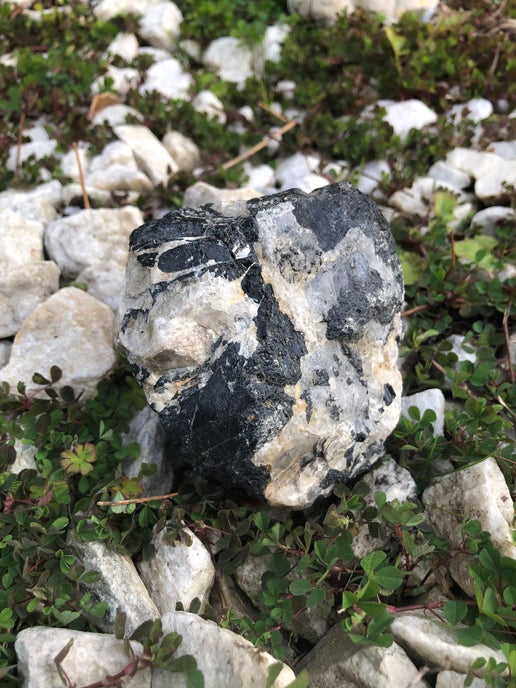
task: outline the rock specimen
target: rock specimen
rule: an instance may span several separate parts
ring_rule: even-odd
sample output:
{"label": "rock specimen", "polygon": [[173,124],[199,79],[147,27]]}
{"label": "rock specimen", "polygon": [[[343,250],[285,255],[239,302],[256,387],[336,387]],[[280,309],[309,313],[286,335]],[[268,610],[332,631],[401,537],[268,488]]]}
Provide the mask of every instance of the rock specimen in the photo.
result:
{"label": "rock specimen", "polygon": [[307,194],[295,189],[249,201],[198,209],[183,208],[135,229],[130,238],[130,255],[120,309],[119,339],[148,398],[171,438],[178,442],[183,458],[206,478],[239,487],[274,504],[302,508],[329,491],[337,480],[347,480],[363,472],[383,454],[383,441],[397,423],[400,409],[401,378],[396,365],[403,288],[401,272],[391,232],[375,204],[350,185],[341,182]]}

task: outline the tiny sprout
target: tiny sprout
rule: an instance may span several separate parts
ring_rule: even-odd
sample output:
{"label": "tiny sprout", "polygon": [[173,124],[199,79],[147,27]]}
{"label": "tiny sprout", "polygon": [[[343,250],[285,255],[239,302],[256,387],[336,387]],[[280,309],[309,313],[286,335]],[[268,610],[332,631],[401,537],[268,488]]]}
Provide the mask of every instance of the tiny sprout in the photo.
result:
{"label": "tiny sprout", "polygon": [[93,464],[97,459],[97,453],[95,445],[90,443],[78,444],[74,444],[71,449],[61,453],[61,464],[66,473],[71,474],[75,474],[79,473],[84,476],[88,475],[94,468]]}

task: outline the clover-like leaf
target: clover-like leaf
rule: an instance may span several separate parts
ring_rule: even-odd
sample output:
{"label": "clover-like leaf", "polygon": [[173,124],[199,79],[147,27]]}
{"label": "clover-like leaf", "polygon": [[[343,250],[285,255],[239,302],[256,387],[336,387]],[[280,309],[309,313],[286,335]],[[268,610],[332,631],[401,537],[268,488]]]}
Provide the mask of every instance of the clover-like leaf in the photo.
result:
{"label": "clover-like leaf", "polygon": [[76,444],[69,450],[61,452],[61,464],[66,473],[71,474],[80,474],[84,476],[88,475],[93,469],[93,465],[97,459],[97,453],[95,445],[88,443]]}

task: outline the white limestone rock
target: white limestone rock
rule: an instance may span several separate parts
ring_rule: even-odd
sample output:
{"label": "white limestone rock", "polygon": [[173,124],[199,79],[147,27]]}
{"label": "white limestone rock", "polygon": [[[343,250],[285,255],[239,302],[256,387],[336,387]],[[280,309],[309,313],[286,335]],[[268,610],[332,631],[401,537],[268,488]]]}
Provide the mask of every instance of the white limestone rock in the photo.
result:
{"label": "white limestone rock", "polygon": [[320,161],[320,157],[316,155],[306,155],[299,152],[279,162],[276,168],[276,180],[279,185],[280,192],[293,188],[297,188],[307,193],[309,193],[315,189],[329,185],[329,181],[315,172],[319,170]]}
{"label": "white limestone rock", "polygon": [[227,36],[216,39],[210,43],[203,56],[203,63],[206,68],[215,71],[222,80],[244,86],[246,80],[253,75],[253,54],[240,40],[234,37]]}
{"label": "white limestone rock", "polygon": [[419,677],[418,670],[402,648],[394,642],[390,647],[364,646],[351,641],[340,625],[336,623],[329,632],[299,663],[295,668],[299,671],[306,670],[310,677],[310,688],[409,688],[428,688],[428,683]]}
{"label": "white limestone rock", "polygon": [[483,234],[493,235],[495,227],[498,225],[516,225],[516,210],[505,206],[490,206],[476,213],[471,220],[471,226],[479,228]]}
{"label": "white limestone rock", "polygon": [[386,113],[383,119],[392,126],[394,133],[402,139],[406,139],[411,129],[420,129],[437,121],[437,114],[421,101],[416,99],[411,99],[406,101],[397,102],[390,100],[381,100],[377,102],[379,106],[385,108]]}
{"label": "white limestone rock", "polygon": [[326,23],[331,24],[336,21],[337,15],[346,10],[349,14],[354,8],[354,3],[350,0],[287,0],[287,6],[290,12],[299,14],[304,19],[312,19],[324,21]]}
{"label": "white limestone rock", "polygon": [[96,623],[106,632],[112,632],[115,619],[119,612],[126,612],[126,634],[129,638],[137,627],[146,621],[159,618],[159,611],[150,597],[130,557],[116,552],[103,541],[82,542],[72,537],[71,541],[78,554],[78,559],[87,572],[96,571],[101,575],[95,583],[81,583],[81,587],[92,594],[93,600],[107,602],[108,608],[106,616],[100,620],[96,619]]}
{"label": "white limestone rock", "polygon": [[401,325],[400,313],[403,297],[401,271],[390,229],[376,206],[351,185],[342,182],[307,195],[296,190],[215,208],[184,208],[136,229],[130,239],[131,252],[120,310],[120,344],[128,356],[152,406],[159,414],[168,434],[180,443],[181,456],[206,478],[245,489],[276,504],[300,509],[331,490],[335,481],[351,479],[367,470],[383,453],[383,441],[399,421],[401,377],[397,367],[397,340]]}
{"label": "white limestone rock", "polygon": [[[448,670],[443,670],[438,673],[436,679],[435,688],[464,688],[465,675],[460,673]],[[469,688],[488,688],[488,683],[483,679],[474,677],[469,685]]]}
{"label": "white limestone rock", "polygon": [[499,141],[491,142],[487,147],[486,151],[493,153],[499,156],[509,160],[516,160],[516,140],[511,141]]}
{"label": "white limestone rock", "polygon": [[[0,340],[0,369],[4,367],[8,362],[10,357],[12,346],[12,342],[4,340]],[[1,375],[0,378],[1,380]]]}
{"label": "white limestone rock", "polygon": [[111,127],[114,128],[119,125],[125,124],[129,116],[139,121],[143,121],[143,115],[137,111],[135,109],[123,104],[112,104],[95,113],[92,120],[92,125],[99,125],[106,124]]}
{"label": "white limestone rock", "polygon": [[139,35],[154,47],[172,51],[180,34],[180,28],[183,18],[182,13],[174,3],[166,0],[153,5],[147,9],[140,19],[139,24]]}
{"label": "white limestone rock", "polygon": [[[466,468],[435,478],[423,494],[423,501],[428,519],[440,537],[445,538],[453,547],[459,545],[460,537],[460,527],[467,519],[475,519],[480,522],[482,529],[490,533],[492,542],[502,555],[516,559],[516,548],[512,540],[514,525],[514,510],[510,492],[503,475],[494,458],[489,458]],[[460,554],[451,558],[447,565],[451,576],[467,594],[473,595],[473,584],[467,568],[471,565],[471,557]]]}
{"label": "white limestone rock", "polygon": [[64,370],[60,385],[71,385],[77,394],[82,393],[84,399],[94,396],[98,382],[111,370],[117,360],[114,350],[114,316],[112,310],[84,292],[74,287],[68,287],[60,290],[34,309],[24,321],[15,338],[9,362],[0,372],[0,379],[7,381],[13,388],[20,380],[26,382],[28,393],[36,392],[41,387],[30,382],[35,371],[46,375],[53,364]]}
{"label": "white limestone rock", "polygon": [[139,170],[134,171],[128,170],[123,164],[114,164],[103,170],[89,174],[86,178],[86,185],[102,190],[111,192],[124,191],[133,191],[139,194],[143,194],[151,192],[154,188],[152,183],[148,176]]}
{"label": "white limestone rock", "polygon": [[360,170],[360,176],[357,183],[357,187],[362,193],[370,195],[374,193],[385,176],[390,176],[391,170],[387,161],[383,160],[368,161]]}
{"label": "white limestone rock", "polygon": [[141,170],[146,173],[155,185],[162,184],[166,186],[170,177],[178,171],[178,165],[163,145],[153,133],[146,127],[142,125],[123,125],[115,127],[115,132],[119,139],[128,144],[132,150],[134,155]]}
{"label": "white limestone rock", "polygon": [[109,65],[105,73],[94,80],[91,86],[91,90],[92,96],[106,91],[105,84],[107,77],[112,81],[110,89],[122,96],[126,96],[129,90],[137,87],[140,79],[140,75],[137,69],[126,67],[121,68]]}
{"label": "white limestone rock", "polygon": [[34,261],[0,273],[0,338],[13,336],[17,333],[24,320],[37,305],[42,303],[52,294],[58,290],[60,271],[57,265],[52,261]]}
{"label": "white limestone rock", "polygon": [[213,204],[213,207],[221,209],[225,206],[237,201],[244,201],[261,196],[254,188],[246,187],[235,189],[220,189],[205,182],[197,182],[186,190],[183,197],[183,207],[193,208],[197,209],[207,204]]}
{"label": "white limestone rock", "polygon": [[10,473],[17,474],[26,469],[33,470],[37,470],[37,466],[35,458],[36,447],[33,445],[24,444],[20,439],[15,439],[14,446],[16,453],[16,459],[8,468]]}
{"label": "white limestone rock", "polygon": [[[22,688],[63,688],[63,680],[58,671],[55,658],[71,642],[69,649],[61,664],[72,686],[82,686],[104,681],[106,677],[116,675],[130,663],[131,657],[125,648],[123,639],[118,639],[113,635],[78,631],[65,628],[54,628],[38,626],[22,630],[16,636],[15,649],[18,660],[18,669],[23,680]],[[124,677],[124,685],[128,688],[151,688],[151,668],[147,667],[138,671],[131,677]],[[142,656],[143,646],[135,641],[130,641],[131,648],[136,656]]]}
{"label": "white limestone rock", "polygon": [[[451,670],[459,673],[466,674],[474,661],[481,657],[488,659],[493,656],[497,663],[505,661],[503,653],[498,650],[494,650],[483,644],[478,644],[470,647],[459,644],[454,633],[438,620],[427,612],[408,612],[395,616],[394,620],[390,627],[390,631],[393,635],[396,642],[404,648],[411,656],[415,656],[421,661],[430,666]],[[484,670],[480,669],[476,673],[481,676]]]}
{"label": "white limestone rock", "polygon": [[[370,488],[370,492],[365,496],[366,503],[371,506],[375,505],[374,496],[376,492],[383,492],[388,502],[397,501],[402,504],[409,501],[415,502],[417,498],[417,487],[409,471],[396,463],[393,459],[390,458],[381,462],[362,477],[362,481]],[[369,532],[368,523],[357,525],[357,531],[353,538],[352,546],[355,557],[359,559],[376,550],[391,551],[400,544],[388,535],[384,537],[373,537]]]}
{"label": "white limestone rock", "polygon": [[444,435],[444,429],[445,397],[440,388],[428,389],[412,395],[402,397],[401,402],[401,415],[409,419],[409,409],[413,406],[419,409],[421,419],[427,409],[435,412],[436,416],[436,420],[432,422],[434,436],[440,436]]}
{"label": "white limestone rock", "polygon": [[142,15],[146,14],[149,9],[160,2],[160,0],[101,0],[94,5],[94,13],[97,18],[107,20],[122,14],[129,14]]}
{"label": "white limestone rock", "polygon": [[253,68],[255,72],[259,74],[263,73],[265,63],[268,61],[276,63],[280,60],[281,56],[282,46],[286,38],[291,31],[291,27],[286,24],[275,24],[267,27],[261,44],[255,48],[253,56]]}
{"label": "white limestone rock", "polygon": [[491,102],[484,98],[474,98],[463,104],[454,104],[447,116],[456,124],[464,120],[469,120],[476,124],[489,117],[493,112],[493,106]]}
{"label": "white limestone rock", "polygon": [[88,161],[88,168],[83,170],[86,173],[95,173],[106,170],[115,165],[119,165],[125,167],[129,172],[134,172],[138,170],[138,166],[131,147],[125,142],[118,140],[110,143],[106,145],[100,154],[95,156]]}
{"label": "white limestone rock", "polygon": [[259,195],[266,194],[273,188],[275,192],[274,185],[275,173],[273,168],[267,164],[263,164],[255,166],[252,165],[248,162],[244,162],[244,172],[247,177],[247,182],[249,186],[257,191]]}
{"label": "white limestone rock", "polygon": [[428,171],[427,176],[433,178],[438,182],[442,182],[455,188],[460,191],[467,188],[471,183],[471,177],[467,174],[457,169],[444,161],[440,160],[433,164]]}
{"label": "white limestone rock", "polygon": [[0,193],[0,209],[4,210],[9,208],[14,204],[20,204],[29,206],[36,209],[41,201],[48,203],[55,208],[59,207],[63,201],[63,193],[61,183],[57,180],[53,180],[48,182],[43,183],[28,191],[21,191],[7,190]]}
{"label": "white limestone rock", "polygon": [[[331,606],[323,604],[301,610],[300,605],[296,608],[294,599],[293,606],[294,612],[291,620],[284,623],[285,628],[291,630],[311,643],[316,643],[326,634],[330,626]],[[270,556],[248,556],[245,562],[237,567],[235,574],[235,579],[239,587],[249,598],[254,605],[267,613],[268,609],[260,602],[260,593],[262,589],[262,578],[270,568]],[[290,582],[300,577],[290,570],[286,576]],[[291,563],[294,567],[295,560]]]}
{"label": "white limestone rock", "polygon": [[139,457],[123,459],[122,468],[125,475],[130,478],[137,478],[144,464],[155,467],[155,472],[151,475],[143,475],[138,479],[144,491],[144,496],[150,496],[167,494],[172,491],[173,473],[171,462],[166,460],[166,435],[159,421],[159,417],[149,406],[145,406],[142,410],[137,412],[130,421],[128,432],[123,435],[124,445],[136,442],[140,447]]}
{"label": "white limestone rock", "polygon": [[192,101],[192,105],[196,111],[206,115],[208,119],[212,119],[223,125],[227,122],[227,118],[222,101],[212,92],[208,90],[201,90],[194,98]]}
{"label": "white limestone rock", "polygon": [[138,569],[151,598],[162,615],[168,612],[174,612],[179,601],[187,611],[196,597],[200,603],[200,614],[204,609],[214,581],[215,569],[209,553],[196,535],[187,528],[182,532],[180,541],[170,542],[166,539],[166,528],[158,532],[154,532],[151,542],[155,549],[154,554],[148,559],[140,562]]}
{"label": "white limestone rock", "polygon": [[74,278],[87,268],[100,266],[107,261],[118,265],[120,270],[124,270],[127,261],[128,249],[128,241],[131,231],[143,221],[140,209],[130,206],[113,209],[85,209],[71,216],[61,218],[48,225],[45,232],[45,247],[49,255],[59,266],[64,276]]}
{"label": "white limestone rock", "polygon": [[57,146],[57,140],[48,140],[44,141],[40,140],[24,143],[19,146],[15,145],[11,146],[6,165],[6,169],[13,171],[19,166],[23,167],[24,163],[31,158],[35,160],[41,160],[47,157],[51,157],[55,155]]}
{"label": "white limestone rock", "polygon": [[[269,669],[279,662],[270,655],[258,649],[248,641],[235,633],[217,626],[214,622],[205,620],[196,615],[185,612],[174,612],[163,615],[162,620],[164,633],[175,632],[182,636],[182,642],[176,653],[179,657],[188,653],[195,657],[198,667],[204,675],[205,688],[241,688],[248,685],[251,680],[254,688],[266,688]],[[285,688],[295,679],[295,674],[287,665],[283,665],[280,674],[269,688]],[[152,688],[170,688],[170,673],[154,668]],[[186,688],[185,678],[180,674],[174,674],[174,688]]]}
{"label": "white limestone rock", "polygon": [[182,66],[178,60],[172,57],[168,56],[168,58],[157,62],[147,70],[144,82],[139,89],[140,93],[144,95],[155,91],[162,95],[165,99],[188,99],[193,83],[193,78]]}
{"label": "white limestone rock", "polygon": [[2,212],[2,232],[0,236],[0,271],[4,273],[37,261],[43,261],[43,241],[44,227],[42,223],[36,220],[31,220],[12,210],[7,209]]}
{"label": "white limestone rock", "polygon": [[138,41],[136,35],[133,33],[124,32],[118,34],[108,47],[106,51],[108,55],[119,57],[129,63],[136,57],[139,47]]}
{"label": "white limestone rock", "polygon": [[162,141],[164,146],[172,157],[176,162],[180,170],[190,172],[200,165],[201,161],[201,153],[194,141],[180,132],[174,131],[170,131],[165,134]]}
{"label": "white limestone rock", "polygon": [[516,165],[513,160],[507,159],[493,153],[476,151],[463,148],[456,148],[447,155],[446,161],[456,168],[468,174],[475,179],[475,195],[484,202],[494,204],[498,201],[509,197],[509,187],[516,187]]}
{"label": "white limestone rock", "polygon": [[105,262],[88,266],[78,274],[75,282],[81,285],[85,285],[88,293],[96,299],[110,307],[115,314],[119,307],[121,293],[123,288],[124,274],[124,267],[118,262],[111,260],[106,260]]}

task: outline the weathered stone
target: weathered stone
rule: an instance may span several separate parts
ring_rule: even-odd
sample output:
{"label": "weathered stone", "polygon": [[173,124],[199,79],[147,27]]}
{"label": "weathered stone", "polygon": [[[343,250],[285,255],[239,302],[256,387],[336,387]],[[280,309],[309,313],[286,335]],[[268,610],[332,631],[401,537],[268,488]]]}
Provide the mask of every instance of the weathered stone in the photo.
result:
{"label": "weathered stone", "polygon": [[[162,624],[164,633],[175,632],[182,636],[182,642],[176,653],[177,657],[188,653],[194,656],[200,669],[204,675],[205,688],[240,688],[251,685],[255,688],[265,688],[270,668],[278,663],[271,655],[258,649],[248,641],[235,633],[217,626],[214,622],[205,620],[194,614],[183,612],[174,612],[163,615]],[[282,665],[280,674],[269,688],[286,688],[295,678],[294,672],[286,665]],[[152,688],[171,688],[170,673],[154,668],[153,674]],[[186,688],[186,681],[184,675],[174,673],[173,688]]]}
{"label": "weathered stone", "polygon": [[58,290],[60,270],[53,261],[34,261],[5,272],[0,272],[0,337],[9,337],[17,333],[23,321],[38,304],[42,303],[53,293]]}
{"label": "weathered stone", "polygon": [[148,620],[159,618],[160,614],[138,574],[135,566],[130,557],[116,552],[101,541],[81,542],[75,539],[70,540],[78,552],[78,558],[87,572],[92,571],[97,571],[101,575],[95,582],[82,585],[93,597],[97,601],[102,601],[108,603],[108,611],[103,619],[95,621],[105,632],[113,632],[115,618],[119,612],[124,612],[126,616],[126,635],[130,636],[138,626]]}
{"label": "weathered stone", "polygon": [[64,276],[75,278],[84,270],[90,266],[97,267],[109,260],[119,265],[121,269],[125,268],[128,251],[128,238],[131,232],[142,220],[142,214],[138,208],[127,206],[122,208],[112,209],[87,209],[69,217],[63,217],[50,224],[45,231],[45,246],[49,255],[59,266]]}
{"label": "weathered stone", "polygon": [[195,110],[200,113],[205,114],[208,119],[212,119],[223,125],[226,124],[227,118],[222,101],[211,91],[207,90],[201,90],[192,101],[192,105]]}
{"label": "weathered stone", "polygon": [[60,290],[34,309],[24,321],[15,338],[9,362],[0,372],[0,379],[6,380],[14,388],[19,380],[25,381],[30,394],[42,388],[30,381],[35,371],[47,375],[51,365],[58,365],[64,373],[59,385],[71,385],[77,394],[82,393],[84,399],[95,395],[98,383],[102,377],[109,373],[116,361],[114,349],[114,315],[110,308],[83,291],[73,286]]}
{"label": "weathered stone", "polygon": [[321,20],[327,23],[334,23],[338,15],[344,11],[351,12],[354,8],[354,3],[350,0],[288,0],[287,5],[290,12],[299,14],[304,19],[312,19]]}
{"label": "weathered stone", "polygon": [[371,646],[367,647],[354,643],[344,631],[340,624],[336,624],[318,644],[295,668],[300,671],[305,669],[310,677],[310,688],[399,688],[404,687],[427,688],[428,684],[419,678],[417,669],[403,649],[395,643],[388,648]]}
{"label": "weathered stone", "polygon": [[[454,671],[445,670],[440,672],[439,672],[436,678],[435,688],[464,688],[464,684],[466,676],[465,675]],[[475,677],[474,676],[468,688],[488,688],[488,683],[483,679]]]}
{"label": "weathered stone", "polygon": [[36,220],[30,220],[18,213],[7,209],[2,212],[2,234],[0,238],[0,269],[4,274],[8,271],[35,261],[43,261],[43,236],[44,228],[42,223]]}
{"label": "weathered stone", "polygon": [[208,204],[212,204],[214,209],[220,211],[226,205],[230,204],[235,201],[246,201],[261,195],[257,191],[252,188],[248,187],[233,189],[221,189],[213,186],[205,182],[200,181],[195,183],[185,191],[183,199],[183,206],[191,208],[200,208],[204,205]]}
{"label": "weathered stone", "polygon": [[412,129],[420,129],[437,121],[437,114],[421,101],[416,99],[412,99],[405,101],[397,102],[390,100],[379,100],[378,105],[386,109],[384,120],[391,125],[396,135],[405,140]]}
{"label": "weathered stone", "polygon": [[[145,80],[139,90],[142,95],[155,91],[161,94],[165,99],[187,99],[191,88],[193,84],[193,79],[191,75],[185,71],[180,62],[176,58],[168,57],[169,58],[157,62],[147,70]],[[149,170],[152,171],[153,163],[149,160]]]}
{"label": "weathered stone", "polygon": [[138,567],[142,579],[151,597],[161,614],[168,612],[175,611],[178,601],[187,611],[196,597],[200,603],[200,611],[203,611],[214,581],[215,571],[210,555],[200,540],[186,527],[179,541],[168,543],[164,538],[166,534],[165,529],[153,534],[152,543],[155,548],[154,554],[147,560],[143,560]]}
{"label": "weathered stone", "polygon": [[165,452],[166,442],[166,436],[157,416],[148,405],[147,406],[134,415],[129,424],[128,432],[123,435],[124,443],[129,444],[135,442],[141,447],[139,457],[123,459],[122,466],[125,475],[130,478],[137,478],[144,464],[155,466],[156,470],[152,475],[145,474],[139,477],[139,481],[144,491],[144,496],[162,495],[171,492],[173,480],[173,469],[170,462],[166,460]]}
{"label": "weathered stone", "polygon": [[203,62],[206,67],[215,71],[222,80],[238,84],[243,86],[247,78],[253,76],[252,60],[253,56],[251,50],[238,39],[234,37],[224,36],[212,41],[203,55]]}
{"label": "weathered stone", "polygon": [[[84,632],[62,628],[32,627],[19,631],[15,643],[15,648],[18,660],[18,669],[23,680],[22,688],[63,688],[63,679],[59,672],[54,658],[71,643],[69,649],[61,663],[62,668],[68,677],[69,685],[78,686],[97,684],[122,671],[131,662],[131,654],[125,650],[125,641],[108,634]],[[124,685],[128,688],[151,688],[151,668],[147,667],[137,671],[133,677],[124,676]],[[141,656],[144,650],[140,643],[131,640],[130,647],[136,656]]]}
{"label": "weathered stone", "polygon": [[[318,642],[328,630],[331,613],[331,608],[326,604],[321,604],[301,610],[300,606],[294,608],[294,613],[291,620],[284,623],[285,628],[293,631],[300,636],[312,643]],[[248,556],[245,562],[238,567],[235,573],[235,578],[241,590],[245,592],[254,605],[267,612],[266,606],[260,603],[260,593],[262,589],[262,578],[270,568],[270,556]],[[289,581],[300,577],[292,571],[286,574]],[[296,561],[292,561],[293,568]]]}
{"label": "weathered stone", "polygon": [[[384,493],[388,502],[396,500],[401,503],[409,501],[414,502],[417,498],[417,487],[410,473],[407,469],[400,466],[391,458],[380,462],[370,471],[363,476],[362,481],[369,487],[370,491],[365,497],[366,505],[375,506],[374,494],[380,491]],[[399,550],[399,540],[393,535],[392,531],[382,532],[380,528],[377,537],[371,535],[368,523],[357,523],[356,532],[353,537],[352,546],[355,557],[359,559],[376,550],[390,551],[394,553]],[[373,521],[379,521],[376,517]]]}
{"label": "weathered stone", "polygon": [[[488,458],[480,462],[449,474],[436,478],[423,494],[423,499],[428,519],[440,537],[445,538],[453,548],[459,546],[461,538],[460,527],[466,519],[475,519],[480,522],[482,529],[490,533],[492,544],[505,556],[516,559],[516,548],[512,540],[514,510],[510,492],[502,472],[494,458]],[[448,566],[451,576],[468,595],[474,595],[473,582],[468,570],[471,563],[471,557],[466,554],[459,554],[450,559]]]}
{"label": "weathered stone", "polygon": [[139,35],[155,47],[170,50],[174,48],[180,33],[180,26],[183,19],[182,14],[174,3],[166,0],[148,8],[139,21]]}
{"label": "weathered stone", "polygon": [[401,414],[409,419],[409,408],[416,407],[419,411],[421,419],[427,409],[435,412],[437,418],[432,423],[434,436],[440,436],[444,435],[445,406],[445,398],[442,392],[439,388],[430,389],[408,396],[402,397],[401,402]]}
{"label": "weathered stone", "polygon": [[196,167],[200,165],[201,159],[200,150],[193,140],[179,132],[175,131],[169,131],[163,138],[162,142],[164,146],[178,165],[179,169],[190,172]]}
{"label": "weathered stone", "polygon": [[166,185],[170,176],[178,171],[178,166],[166,149],[151,131],[146,127],[142,125],[120,125],[115,128],[115,133],[119,138],[130,146],[139,165],[143,172],[147,174],[155,185],[160,184]]}
{"label": "weathered stone", "polygon": [[[429,613],[420,611],[402,613],[396,616],[390,628],[396,642],[404,648],[410,656],[418,659],[428,665],[444,669],[450,669],[459,673],[467,674],[474,661],[482,656],[487,660],[492,656],[497,663],[505,661],[501,650],[494,650],[483,644],[477,644],[471,647],[459,644],[453,631]],[[481,668],[476,673],[481,676],[485,670]]]}
{"label": "weathered stone", "polygon": [[399,419],[401,382],[396,360],[403,290],[401,272],[390,228],[375,205],[349,184],[333,184],[309,195],[296,190],[223,207],[224,215],[209,208],[179,210],[136,229],[131,236],[125,291],[121,302],[119,338],[152,405],[170,436],[179,443],[182,455],[203,477],[242,488],[275,504],[301,508],[330,491],[336,481],[349,479],[363,472],[383,454],[383,442]]}

